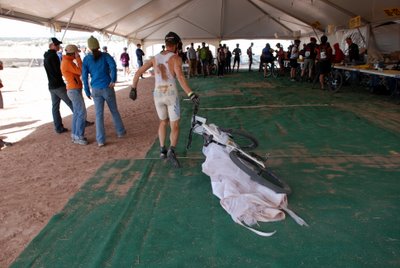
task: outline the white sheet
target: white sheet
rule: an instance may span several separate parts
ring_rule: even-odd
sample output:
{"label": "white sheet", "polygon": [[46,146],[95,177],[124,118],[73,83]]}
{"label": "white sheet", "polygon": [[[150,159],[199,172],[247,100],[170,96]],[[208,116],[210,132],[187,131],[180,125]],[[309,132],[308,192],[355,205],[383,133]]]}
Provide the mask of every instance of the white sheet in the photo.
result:
{"label": "white sheet", "polygon": [[203,153],[206,157],[205,161],[202,165],[202,171],[210,177],[213,192],[220,200],[221,205],[231,216],[235,222],[262,236],[271,236],[276,232],[262,232],[257,230],[252,227],[259,222],[268,222],[279,221],[285,219],[285,211],[300,225],[307,225],[304,221],[288,208],[288,203],[286,194],[278,194],[268,188],[257,183],[251,180],[249,176],[234,164],[230,158],[228,152],[221,146],[212,143],[206,147],[203,147]]}

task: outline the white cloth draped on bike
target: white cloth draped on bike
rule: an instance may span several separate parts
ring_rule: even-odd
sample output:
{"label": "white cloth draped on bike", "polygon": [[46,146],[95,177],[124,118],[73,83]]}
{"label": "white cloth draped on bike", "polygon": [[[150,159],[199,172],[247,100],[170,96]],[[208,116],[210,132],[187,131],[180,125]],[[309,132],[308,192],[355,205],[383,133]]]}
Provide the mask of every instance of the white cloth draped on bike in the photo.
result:
{"label": "white cloth draped on bike", "polygon": [[271,236],[276,232],[263,232],[250,227],[256,225],[258,221],[263,222],[268,222],[279,221],[285,219],[285,211],[300,225],[307,225],[301,218],[288,208],[288,203],[286,194],[278,194],[266,187],[251,180],[249,175],[236,166],[230,158],[228,153],[222,146],[212,143],[203,148],[203,153],[206,157],[205,161],[202,165],[202,171],[210,177],[213,192],[220,200],[221,205],[231,216],[234,221],[239,224],[262,236]]}

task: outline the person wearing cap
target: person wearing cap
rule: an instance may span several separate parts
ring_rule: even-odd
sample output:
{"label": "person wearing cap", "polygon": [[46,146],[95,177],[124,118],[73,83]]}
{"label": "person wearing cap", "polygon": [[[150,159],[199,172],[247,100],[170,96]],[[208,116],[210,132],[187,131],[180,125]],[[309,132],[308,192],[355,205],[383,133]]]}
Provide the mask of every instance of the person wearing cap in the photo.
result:
{"label": "person wearing cap", "polygon": [[67,94],[66,89],[66,85],[63,80],[60,65],[60,60],[57,53],[60,49],[61,41],[54,37],[49,40],[49,49],[44,55],[44,66],[48,79],[48,85],[51,96],[52,104],[52,112],[53,120],[56,132],[60,134],[68,131],[69,130],[63,126],[62,119],[60,112],[60,104],[61,100],[73,111],[72,103]]}
{"label": "person wearing cap", "polygon": [[66,55],[63,56],[63,60],[61,62],[61,71],[66,81],[67,94],[73,105],[73,111],[71,133],[72,142],[76,144],[86,145],[89,143],[85,137],[85,126],[86,118],[87,114],[85,104],[82,93],[82,82],[80,77],[82,69],[82,61],[79,54],[80,51],[76,45],[70,44],[65,47]]}
{"label": "person wearing cap", "polygon": [[[165,37],[166,50],[156,55],[150,60],[145,63],[135,74],[133,79],[131,91],[129,97],[135,101],[137,97],[137,92],[136,90],[140,76],[152,66],[155,72],[155,87],[153,93],[154,101],[156,109],[160,122],[158,132],[160,147],[160,158],[164,159],[167,158],[174,167],[179,168],[180,164],[176,156],[175,149],[178,141],[179,133],[180,107],[178,89],[176,79],[184,91],[194,104],[199,105],[199,97],[190,88],[185,78],[182,68],[182,60],[177,53],[182,47],[182,43],[180,38],[175,32],[169,32]],[[167,150],[165,145],[168,123],[171,129],[170,136],[170,148]]]}
{"label": "person wearing cap", "polygon": [[[85,93],[89,99],[93,98],[96,116],[96,139],[99,147],[105,146],[106,140],[104,121],[104,103],[106,102],[111,113],[118,139],[126,135],[126,131],[117,106],[116,96],[114,88],[117,77],[117,70],[115,60],[107,53],[101,52],[99,42],[95,37],[91,36],[87,41],[90,52],[83,60],[82,69],[82,77]],[[90,76],[90,87],[89,84],[89,74]]]}

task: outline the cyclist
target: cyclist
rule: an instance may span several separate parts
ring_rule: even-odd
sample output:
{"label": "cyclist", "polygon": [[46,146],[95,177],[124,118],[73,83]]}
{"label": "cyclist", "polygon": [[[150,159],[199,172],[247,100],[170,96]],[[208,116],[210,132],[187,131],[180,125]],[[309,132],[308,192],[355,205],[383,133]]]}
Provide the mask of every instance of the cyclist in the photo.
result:
{"label": "cyclist", "polygon": [[319,76],[320,86],[323,91],[324,89],[324,76],[330,72],[331,70],[332,50],[332,49],[329,42],[327,42],[328,38],[324,34],[321,38],[321,42],[317,47],[316,49],[317,53],[317,65]]}
{"label": "cyclist", "polygon": [[[195,104],[199,104],[199,98],[190,88],[186,80],[182,70],[182,60],[177,53],[182,47],[182,43],[180,38],[175,32],[169,32],[165,37],[166,50],[154,56],[152,60],[147,61],[135,74],[129,98],[135,100],[137,96],[136,89],[140,76],[152,66],[155,70],[155,87],[153,93],[156,110],[160,120],[158,132],[160,147],[160,158],[164,159],[167,158],[174,167],[179,168],[180,164],[176,157],[175,148],[178,142],[179,130],[180,108],[178,92],[178,88],[176,84],[176,78],[182,88],[188,96]],[[168,123],[171,130],[170,136],[170,146],[167,152],[165,144]]]}

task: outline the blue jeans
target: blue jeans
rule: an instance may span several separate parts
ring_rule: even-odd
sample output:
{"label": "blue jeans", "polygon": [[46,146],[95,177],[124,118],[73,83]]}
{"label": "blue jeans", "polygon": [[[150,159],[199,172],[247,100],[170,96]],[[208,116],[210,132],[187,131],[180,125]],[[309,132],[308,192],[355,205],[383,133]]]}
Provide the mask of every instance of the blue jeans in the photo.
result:
{"label": "blue jeans", "polygon": [[73,105],[73,114],[72,118],[71,135],[72,139],[82,139],[84,138],[86,119],[87,114],[84,100],[82,94],[82,89],[69,89],[71,90],[67,90],[67,94]]}
{"label": "blue jeans", "polygon": [[62,132],[62,131],[64,127],[62,123],[62,119],[59,108],[60,108],[60,103],[62,99],[68,107],[70,107],[71,111],[73,111],[73,107],[72,102],[69,98],[66,91],[66,87],[64,86],[59,88],[49,90],[51,95],[52,105],[52,112],[53,120],[56,132]]}
{"label": "blue jeans", "polygon": [[116,132],[118,136],[125,135],[126,131],[124,126],[117,106],[115,90],[112,88],[106,88],[102,89],[92,89],[92,95],[94,102],[95,106],[96,120],[96,139],[99,144],[104,144],[106,140],[104,124],[104,102],[106,102],[112,115],[113,120]]}

